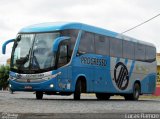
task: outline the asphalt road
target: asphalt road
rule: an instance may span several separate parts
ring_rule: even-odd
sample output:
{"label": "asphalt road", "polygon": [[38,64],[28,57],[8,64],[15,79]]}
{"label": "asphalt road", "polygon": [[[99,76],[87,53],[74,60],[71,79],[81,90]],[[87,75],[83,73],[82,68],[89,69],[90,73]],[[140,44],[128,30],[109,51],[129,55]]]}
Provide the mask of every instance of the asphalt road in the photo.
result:
{"label": "asphalt road", "polygon": [[[75,117],[83,118],[87,117],[87,118],[91,117],[92,118],[100,118],[99,113],[101,117],[110,118],[108,117],[120,116],[124,117],[126,113],[127,114],[134,113],[134,114],[149,113],[160,113],[160,99],[140,98],[140,100],[138,101],[126,101],[122,98],[118,96],[119,97],[112,97],[110,100],[106,101],[98,101],[94,95],[92,94],[88,95],[84,94],[82,96],[82,100],[78,101],[73,100],[73,96],[52,96],[44,95],[44,99],[42,100],[36,100],[35,95],[33,92],[16,92],[13,94],[8,93],[10,92],[2,92],[1,90],[0,95],[0,112],[1,118],[4,116],[16,116],[16,113],[20,119],[20,117],[22,118],[26,117],[31,118],[49,118],[58,117],[73,118],[75,114],[77,116]],[[160,119],[160,114],[159,117]]]}

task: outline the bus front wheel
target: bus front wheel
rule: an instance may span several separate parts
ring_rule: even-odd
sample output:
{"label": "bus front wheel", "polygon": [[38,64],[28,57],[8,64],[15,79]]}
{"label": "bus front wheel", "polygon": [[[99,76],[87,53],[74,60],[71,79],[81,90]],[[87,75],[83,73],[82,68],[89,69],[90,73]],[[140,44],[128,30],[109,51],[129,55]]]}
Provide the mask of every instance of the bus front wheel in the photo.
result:
{"label": "bus front wheel", "polygon": [[81,80],[78,80],[76,84],[74,95],[74,100],[80,100],[82,90],[81,87],[82,89]]}
{"label": "bus front wheel", "polygon": [[37,91],[36,94],[36,99],[41,100],[43,97],[43,92],[41,92]]}
{"label": "bus front wheel", "polygon": [[135,83],[133,88],[133,92],[134,93],[130,94],[124,96],[125,100],[135,100],[135,101],[139,99],[140,93],[140,89],[141,91],[140,85],[137,83]]}

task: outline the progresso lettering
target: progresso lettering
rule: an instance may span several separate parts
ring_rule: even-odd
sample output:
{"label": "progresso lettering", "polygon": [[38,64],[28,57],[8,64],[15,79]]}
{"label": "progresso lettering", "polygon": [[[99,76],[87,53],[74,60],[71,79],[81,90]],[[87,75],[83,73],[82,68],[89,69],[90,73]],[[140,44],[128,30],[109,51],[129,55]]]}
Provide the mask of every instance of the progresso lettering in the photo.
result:
{"label": "progresso lettering", "polygon": [[101,59],[88,57],[81,57],[80,59],[82,64],[96,65],[99,66],[106,66],[107,64],[107,63],[106,59]]}

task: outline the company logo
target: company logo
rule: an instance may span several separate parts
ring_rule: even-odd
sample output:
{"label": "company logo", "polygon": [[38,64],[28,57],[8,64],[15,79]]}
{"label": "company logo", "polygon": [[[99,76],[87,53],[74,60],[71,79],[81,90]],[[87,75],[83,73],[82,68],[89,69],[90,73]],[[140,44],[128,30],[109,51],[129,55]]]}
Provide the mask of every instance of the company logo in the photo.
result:
{"label": "company logo", "polygon": [[114,79],[113,79],[115,82],[117,86],[120,90],[125,90],[127,87],[129,83],[128,69],[127,68],[122,62],[118,62],[115,67],[114,72]]}

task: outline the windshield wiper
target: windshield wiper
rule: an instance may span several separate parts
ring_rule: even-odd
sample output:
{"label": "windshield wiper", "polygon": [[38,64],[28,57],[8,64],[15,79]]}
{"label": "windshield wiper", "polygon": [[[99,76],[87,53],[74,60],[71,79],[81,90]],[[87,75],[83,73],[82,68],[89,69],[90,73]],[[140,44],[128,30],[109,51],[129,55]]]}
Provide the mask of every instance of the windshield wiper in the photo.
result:
{"label": "windshield wiper", "polygon": [[34,53],[36,52],[34,51],[33,50],[31,63],[32,70],[39,70],[40,68],[40,66],[37,60],[37,58]]}
{"label": "windshield wiper", "polygon": [[26,57],[21,57],[21,58],[16,60],[16,64],[21,65],[26,63],[29,59],[29,55],[24,56]]}

